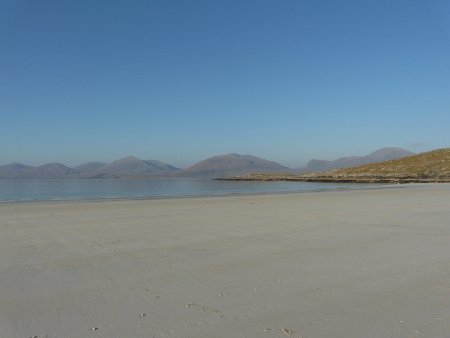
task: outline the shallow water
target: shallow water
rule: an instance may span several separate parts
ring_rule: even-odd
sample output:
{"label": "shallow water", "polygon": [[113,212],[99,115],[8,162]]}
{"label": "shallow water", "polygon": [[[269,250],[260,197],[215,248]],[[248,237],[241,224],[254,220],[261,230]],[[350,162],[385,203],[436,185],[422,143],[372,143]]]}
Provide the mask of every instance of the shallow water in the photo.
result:
{"label": "shallow water", "polygon": [[367,187],[369,185],[295,182],[256,182],[234,181],[219,181],[207,179],[181,179],[0,179],[0,202],[25,201],[72,200],[116,199],[153,198],[195,197],[204,196],[222,196],[240,194],[259,194],[337,190]]}

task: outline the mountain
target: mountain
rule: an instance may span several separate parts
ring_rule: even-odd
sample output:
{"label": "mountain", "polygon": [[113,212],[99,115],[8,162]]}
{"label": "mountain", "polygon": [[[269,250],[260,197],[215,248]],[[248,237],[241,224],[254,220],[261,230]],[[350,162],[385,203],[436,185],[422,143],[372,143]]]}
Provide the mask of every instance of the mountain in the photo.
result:
{"label": "mountain", "polygon": [[366,156],[357,156],[345,157],[337,159],[333,161],[319,160],[314,159],[308,162],[306,167],[307,171],[311,172],[318,171],[328,171],[333,169],[342,168],[353,167],[376,162],[380,162],[389,160],[398,159],[416,154],[414,153],[402,148],[386,147],[375,151],[370,154]]}
{"label": "mountain", "polygon": [[26,177],[34,168],[35,167],[25,165],[20,163],[10,163],[12,164],[2,165],[0,167],[0,178],[17,178]]}
{"label": "mountain", "polygon": [[114,161],[96,170],[96,174],[106,174],[115,176],[120,177],[141,177],[153,175],[163,174],[169,172],[173,172],[179,170],[178,168],[172,166],[158,161],[152,160],[145,161],[135,157],[130,156],[128,157]]}
{"label": "mountain", "polygon": [[70,176],[77,174],[77,171],[59,163],[50,163],[37,167],[29,166],[19,163],[14,163],[6,165],[0,166],[0,178],[62,178]]}
{"label": "mountain", "polygon": [[49,163],[44,165],[36,167],[35,168],[31,170],[32,176],[30,177],[37,178],[63,178],[77,173],[76,171],[62,164],[58,163]]}
{"label": "mountain", "polygon": [[215,177],[213,178],[235,175],[239,175],[251,172],[276,172],[289,171],[290,169],[275,162],[263,159],[250,155],[241,155],[233,153],[231,154],[221,155],[212,157],[197,163],[179,173],[181,176],[198,177]]}

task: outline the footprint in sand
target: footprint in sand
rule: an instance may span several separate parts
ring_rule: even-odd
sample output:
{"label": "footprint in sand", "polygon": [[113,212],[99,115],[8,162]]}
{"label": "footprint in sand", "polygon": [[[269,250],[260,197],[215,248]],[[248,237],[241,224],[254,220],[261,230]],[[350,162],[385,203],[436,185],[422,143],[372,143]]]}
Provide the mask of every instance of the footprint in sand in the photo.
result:
{"label": "footprint in sand", "polygon": [[207,306],[201,305],[197,303],[190,303],[184,306],[187,308],[190,308],[195,310],[207,313],[211,313],[214,314],[220,318],[224,318],[224,315],[218,310]]}
{"label": "footprint in sand", "polygon": [[299,338],[302,338],[302,335],[298,334],[297,335],[295,331],[284,328],[282,328],[281,331],[282,334],[287,336]]}
{"label": "footprint in sand", "polygon": [[[301,335],[297,335],[296,336],[295,331],[284,328],[283,328],[279,330],[283,335],[291,337],[303,338],[302,337]],[[272,329],[270,328],[266,328],[261,331],[268,333],[272,332]]]}
{"label": "footprint in sand", "polygon": [[282,330],[281,328],[281,332],[285,335],[289,336],[293,336],[294,335],[294,331],[287,329],[283,328]]}

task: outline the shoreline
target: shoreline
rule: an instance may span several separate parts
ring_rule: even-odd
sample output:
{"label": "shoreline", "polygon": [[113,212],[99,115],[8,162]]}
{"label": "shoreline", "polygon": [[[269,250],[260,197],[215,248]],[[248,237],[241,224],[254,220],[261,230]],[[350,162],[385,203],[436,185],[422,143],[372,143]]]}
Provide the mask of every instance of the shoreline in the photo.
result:
{"label": "shoreline", "polygon": [[[384,189],[393,189],[414,187],[419,185],[419,183],[389,184],[374,183],[376,184],[361,184],[361,186],[355,187],[345,187],[333,189],[319,189],[299,191],[266,192],[242,193],[207,194],[201,195],[159,196],[131,197],[116,197],[96,198],[88,199],[84,198],[76,199],[62,199],[10,200],[0,201],[0,205],[17,204],[37,204],[35,203],[52,204],[78,202],[88,203],[97,202],[132,201],[161,200],[184,199],[213,198],[221,198],[247,196],[266,196],[289,195],[315,193],[337,192],[354,191]],[[420,186],[439,184],[450,184],[447,182],[430,182],[426,183],[420,183]],[[334,183],[337,185],[340,184],[358,185],[360,183],[348,182],[343,183]],[[316,182],[319,183],[333,183],[335,182]]]}

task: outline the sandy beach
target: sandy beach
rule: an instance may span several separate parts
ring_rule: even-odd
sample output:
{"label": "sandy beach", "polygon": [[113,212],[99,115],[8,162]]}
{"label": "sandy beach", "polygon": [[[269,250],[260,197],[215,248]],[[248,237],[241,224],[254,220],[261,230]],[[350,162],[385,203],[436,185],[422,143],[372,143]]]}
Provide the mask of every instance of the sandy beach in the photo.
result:
{"label": "sandy beach", "polygon": [[334,337],[450,337],[450,184],[399,185],[383,189],[275,195],[124,201],[26,203],[0,204],[0,338],[54,337],[156,337],[241,337]]}

